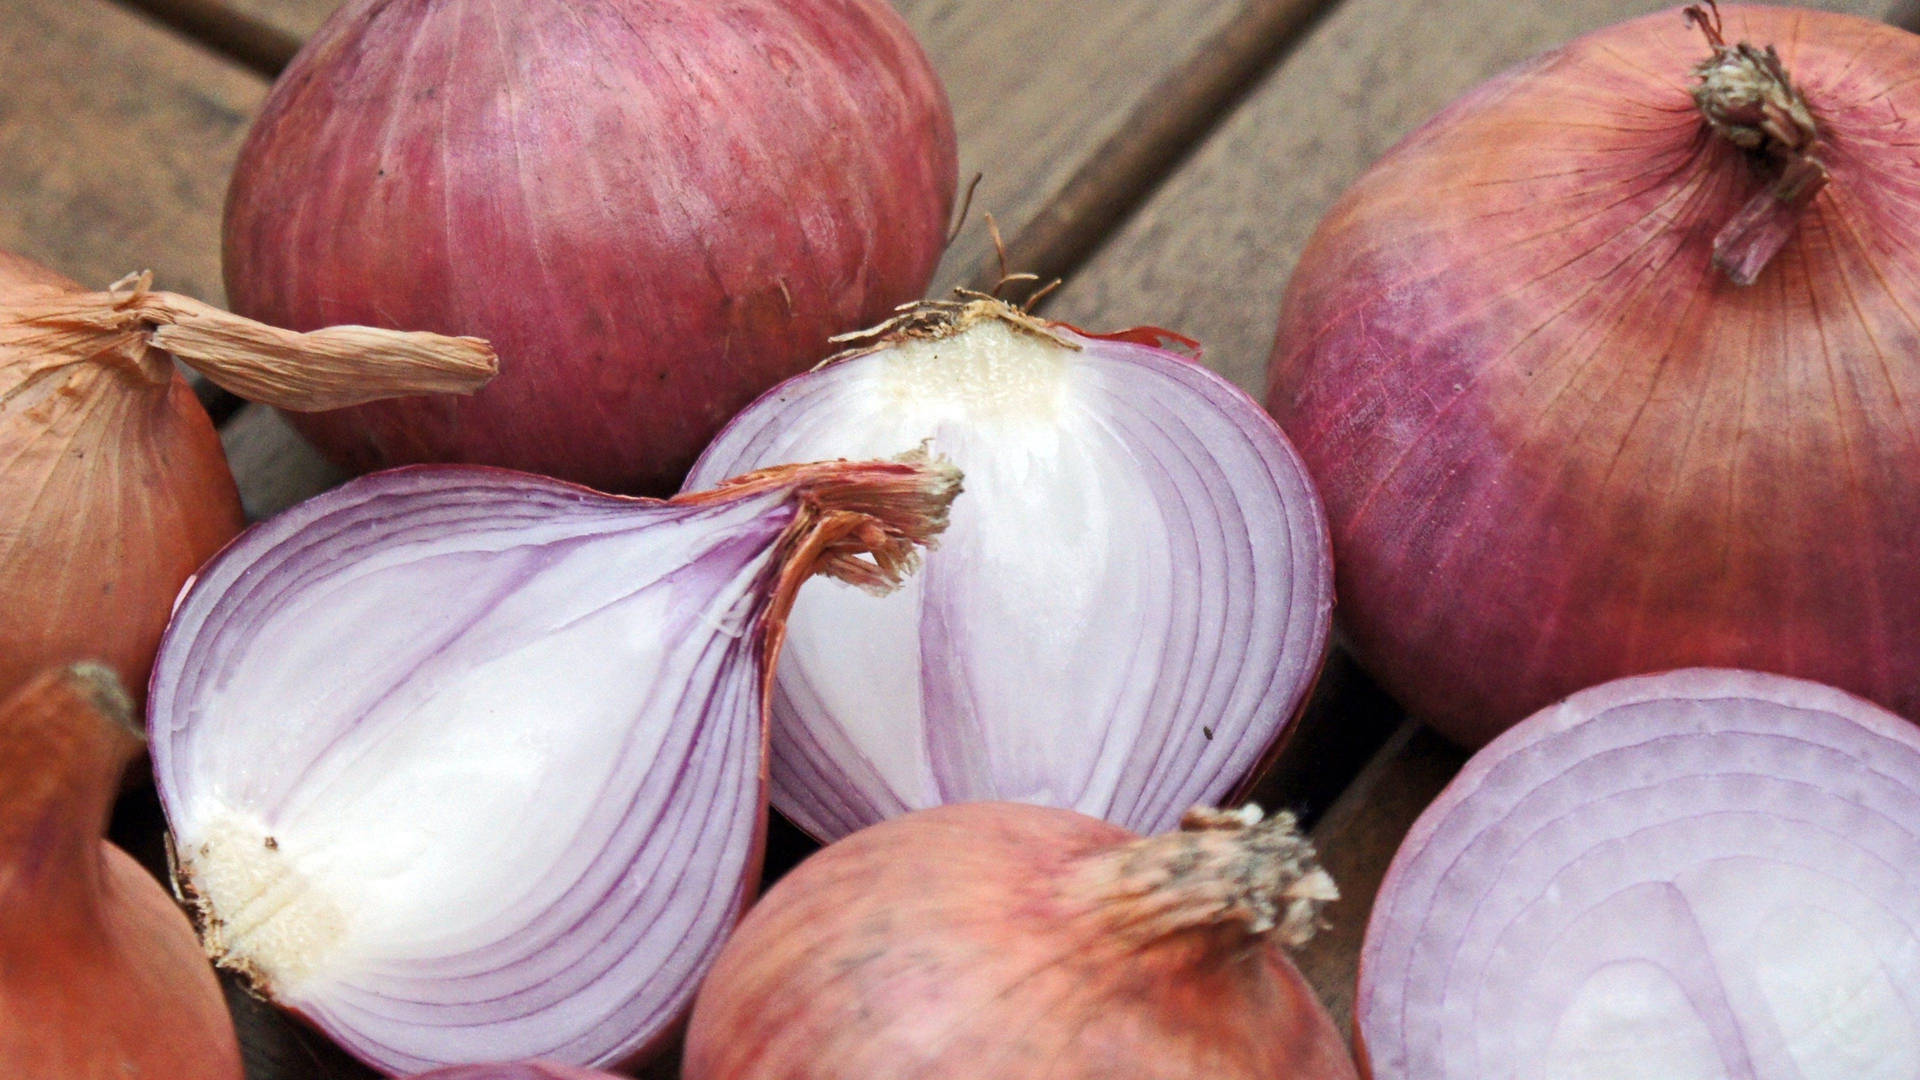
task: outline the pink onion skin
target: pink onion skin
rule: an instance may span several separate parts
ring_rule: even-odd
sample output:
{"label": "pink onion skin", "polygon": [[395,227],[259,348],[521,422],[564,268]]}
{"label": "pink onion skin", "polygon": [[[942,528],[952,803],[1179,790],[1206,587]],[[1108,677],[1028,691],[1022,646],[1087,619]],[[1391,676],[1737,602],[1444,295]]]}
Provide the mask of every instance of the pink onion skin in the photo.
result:
{"label": "pink onion skin", "polygon": [[1799,220],[1795,236],[1750,287],[1733,286],[1708,263],[1715,232],[1764,184],[1734,148],[1707,130],[1688,93],[1690,68],[1711,52],[1676,10],[1602,30],[1502,75],[1460,100],[1389,154],[1331,212],[1306,250],[1283,307],[1267,402],[1310,466],[1330,511],[1344,624],[1357,655],[1410,711],[1472,747],[1566,693],[1622,675],[1691,665],[1753,668],[1817,679],[1920,717],[1920,561],[1911,534],[1920,516],[1920,415],[1920,327],[1919,179],[1900,143],[1913,140],[1904,118],[1920,114],[1920,38],[1886,25],[1816,11],[1723,6],[1727,40],[1774,45],[1821,126],[1830,181]]}
{"label": "pink onion skin", "polygon": [[224,230],[225,280],[235,310],[299,328],[345,322],[401,328],[454,327],[491,339],[503,357],[501,377],[471,401],[409,399],[290,419],[334,460],[356,471],[403,463],[446,461],[504,465],[621,492],[668,493],[723,422],[767,387],[827,355],[830,335],[868,325],[925,289],[941,254],[958,171],[954,128],[944,92],[909,30],[884,0],[594,0],[530,0],[512,5],[358,0],[335,14],[282,75],[244,147],[229,194]]}
{"label": "pink onion skin", "polygon": [[409,1080],[623,1080],[613,1074],[544,1062],[533,1061],[497,1064],[454,1066],[416,1075]]}
{"label": "pink onion skin", "polygon": [[[1677,935],[1652,920],[1617,918],[1612,942],[1577,921],[1649,884],[1681,896],[1690,873],[1741,859],[1792,867],[1779,836],[1798,843],[1811,865],[1844,866],[1843,888],[1856,889],[1888,917],[1916,924],[1909,887],[1886,888],[1886,879],[1915,880],[1911,852],[1920,846],[1920,732],[1883,708],[1827,686],[1772,674],[1720,669],[1685,669],[1621,679],[1587,689],[1526,719],[1480,750],[1410,828],[1380,887],[1361,950],[1354,1012],[1355,1044],[1363,1075],[1371,1080],[1458,1080],[1459,1073],[1438,1068],[1443,1039],[1470,1043],[1491,1022],[1463,1011],[1467,999],[1504,1006],[1512,1020],[1511,991],[1483,978],[1493,959],[1532,973],[1531,997],[1547,1001],[1554,977],[1573,972],[1562,956],[1542,956],[1513,941],[1525,919],[1542,919],[1553,948],[1628,941],[1648,958],[1686,972],[1686,958],[1661,955]],[[1717,1031],[1723,1046],[1750,1041],[1756,1061],[1727,1075],[1828,1075],[1778,1045],[1782,1019],[1768,1018],[1773,1035]],[[1806,987],[1805,993],[1844,1015],[1842,987]],[[1874,1033],[1822,1016],[1840,1038],[1872,1045]],[[1889,975],[1913,969],[1911,944],[1882,959]],[[1828,911],[1831,896],[1796,892],[1792,907]],[[1755,883],[1737,906],[1759,908],[1779,896]],[[1753,972],[1712,972],[1727,984],[1744,983],[1753,1004]],[[1501,1047],[1523,1046],[1524,1027],[1502,1026]],[[1707,939],[1690,906],[1680,924],[1692,937]],[[1760,951],[1765,942],[1721,940],[1729,952]],[[1501,1062],[1482,1062],[1473,1075],[1504,1075]],[[1688,1003],[1705,1015],[1708,1003],[1695,983]],[[1797,952],[1817,949],[1811,933],[1793,938]],[[1463,928],[1480,930],[1478,941],[1463,941]],[[1904,833],[1899,848],[1889,851],[1888,836]],[[1532,1061],[1543,1076],[1554,1062]],[[1509,878],[1533,882],[1524,892]],[[1802,1029],[1795,1038],[1819,1044]]]}
{"label": "pink onion skin", "polygon": [[1089,903],[1090,862],[1141,840],[1123,828],[1068,810],[1013,803],[964,803],[922,810],[875,825],[821,850],[771,888],[739,927],[704,984],[688,1027],[683,1080],[891,1080],[989,1076],[1009,1080],[1183,1080],[1287,1077],[1291,1080],[1351,1080],[1355,1071],[1336,1029],[1278,943],[1251,938],[1224,920],[1159,935],[1115,912],[1126,903]]}

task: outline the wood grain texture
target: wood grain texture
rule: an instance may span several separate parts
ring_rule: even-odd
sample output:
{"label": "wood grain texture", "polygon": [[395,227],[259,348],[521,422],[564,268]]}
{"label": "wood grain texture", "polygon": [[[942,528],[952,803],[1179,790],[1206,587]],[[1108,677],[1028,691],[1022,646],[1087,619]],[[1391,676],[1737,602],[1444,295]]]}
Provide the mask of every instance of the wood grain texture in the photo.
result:
{"label": "wood grain texture", "polygon": [[1320,820],[1312,833],[1323,865],[1339,887],[1343,898],[1326,908],[1327,927],[1293,956],[1295,962],[1343,1031],[1350,1030],[1360,948],[1376,894],[1395,852],[1412,824],[1464,764],[1467,755],[1422,726],[1408,722],[1399,729]]}
{"label": "wood grain texture", "polygon": [[[1659,0],[1574,0],[1516,4],[1498,0],[1345,0],[1313,28],[1269,77],[1047,303],[1045,313],[1094,329],[1154,323],[1202,340],[1208,363],[1259,398],[1284,285],[1317,221],[1351,182],[1389,147],[1459,94],[1504,68],[1596,28],[1673,4]],[[1883,18],[1894,0],[1819,0],[1807,6]]]}
{"label": "wood grain texture", "polygon": [[0,246],[45,263],[86,285],[102,286],[133,270],[153,269],[158,286],[216,302],[220,299],[219,216],[228,171],[266,87],[262,79],[104,0],[6,0],[0,7],[0,217]]}

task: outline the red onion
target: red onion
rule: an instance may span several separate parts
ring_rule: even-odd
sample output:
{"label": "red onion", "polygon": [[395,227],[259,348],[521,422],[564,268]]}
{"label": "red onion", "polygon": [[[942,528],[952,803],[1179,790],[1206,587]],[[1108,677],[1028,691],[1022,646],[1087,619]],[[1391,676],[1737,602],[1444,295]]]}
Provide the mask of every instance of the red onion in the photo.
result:
{"label": "red onion", "polygon": [[184,296],[151,290],[147,275],[133,276],[97,293],[27,260],[0,251],[0,697],[48,668],[91,658],[109,664],[129,683],[143,687],[172,603],[188,576],[245,525],[239,496],[213,424],[174,364],[182,360],[233,391],[289,407],[332,407],[389,393],[470,392],[491,377],[495,358],[484,342],[340,326],[301,336],[250,322]]}
{"label": "red onion", "polygon": [[1310,937],[1319,905],[1336,894],[1288,814],[1262,821],[1259,811],[1190,811],[1181,832],[1146,839],[1072,811],[1008,803],[974,803],[917,812],[865,830],[820,851],[775,885],[744,920],[702,989],[687,1034],[683,1080],[931,1080],[948,1077],[1043,1080],[1353,1080],[1354,1068],[1332,1023],[1281,947]]}
{"label": "red onion", "polygon": [[1356,1023],[1375,1080],[1479,1080],[1514,1076],[1892,1080],[1920,1075],[1920,733],[1890,713],[1830,688],[1774,675],[1699,669],[1609,682],[1534,716],[1480,752],[1416,823],[1382,885],[1362,952]]}
{"label": "red onion", "polygon": [[1304,254],[1284,305],[1268,404],[1300,449],[1329,505],[1345,629],[1360,657],[1409,710],[1474,745],[1562,695],[1616,676],[1689,665],[1755,668],[1822,680],[1920,717],[1920,567],[1912,536],[1920,515],[1920,364],[1920,178],[1910,150],[1920,109],[1920,37],[1878,22],[1800,9],[1724,7],[1720,49],[1676,11],[1607,28],[1504,74],[1462,99],[1384,158],[1331,212]]}
{"label": "red onion", "polygon": [[209,953],[376,1067],[396,1074],[450,1064],[534,1058],[581,1066],[635,1061],[656,1047],[680,1015],[756,880],[765,818],[764,705],[787,611],[801,580],[816,571],[882,589],[910,567],[915,546],[940,529],[959,477],[948,465],[834,462],[769,470],[669,502],[616,498],[543,478],[488,468],[420,467],[369,476],[311,500],[249,532],[206,567],[179,606],[157,659],[149,713],[157,783]]}
{"label": "red onion", "polygon": [[354,0],[318,32],[277,83],[241,154],[224,221],[226,286],[239,312],[297,327],[344,321],[483,334],[506,358],[505,376],[471,402],[397,402],[293,421],[335,460],[357,470],[396,463],[458,461],[514,466],[618,491],[669,491],[724,421],[770,385],[826,356],[830,335],[869,324],[925,289],[941,253],[956,180],[956,147],[947,99],[909,30],[884,0],[523,0],[507,3]]}
{"label": "red onion", "polygon": [[969,492],[926,572],[884,599],[830,585],[802,590],[775,690],[773,803],[816,837],[834,838],[907,810],[966,800],[1005,799],[1070,807],[1141,832],[1170,829],[1189,805],[1226,798],[1287,731],[1325,657],[1333,592],[1324,517],[1300,460],[1255,402],[1204,367],[1154,345],[1172,337],[1152,330],[1105,338],[1032,318],[995,300],[921,304],[880,329],[861,351],[780,385],[735,420],[695,466],[691,486],[765,464],[849,455],[925,440],[968,472]]}
{"label": "red onion", "polygon": [[86,663],[43,673],[0,702],[0,1075],[13,1080],[242,1080],[241,1057],[219,986],[183,913],[159,883],[126,853],[101,839],[123,772],[142,747],[130,701],[110,668]]}

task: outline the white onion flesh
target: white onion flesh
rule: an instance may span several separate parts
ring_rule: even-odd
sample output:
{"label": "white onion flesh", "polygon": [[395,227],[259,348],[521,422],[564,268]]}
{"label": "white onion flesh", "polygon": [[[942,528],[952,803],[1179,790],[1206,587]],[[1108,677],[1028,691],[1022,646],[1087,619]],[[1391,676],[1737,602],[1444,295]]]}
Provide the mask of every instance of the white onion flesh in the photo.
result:
{"label": "white onion flesh", "polygon": [[368,1062],[397,1074],[444,1064],[539,1057],[575,1064],[619,1063],[659,1037],[684,1009],[757,876],[764,810],[761,700],[771,658],[769,627],[803,499],[792,484],[684,505],[620,499],[500,470],[423,468],[377,475],[325,494],[254,530],[206,568],[179,606],[155,673],[150,722],[156,774],[182,865],[222,958]]}
{"label": "white onion flesh", "polygon": [[1000,313],[898,340],[787,381],[740,415],[709,448],[687,481],[691,489],[740,470],[814,458],[857,457],[924,441],[967,473],[967,491],[923,573],[886,598],[818,581],[801,590],[776,683],[772,802],[814,836],[830,839],[914,809],[968,800],[1011,800],[1070,808],[1146,834],[1171,829],[1189,806],[1225,799],[1283,733],[1316,675],[1327,645],[1332,597],[1329,543],[1319,502],[1297,457],[1268,417],[1246,396],[1196,363],[1144,344],[1098,339]]}
{"label": "white onion flesh", "polygon": [[1357,1022],[1375,1080],[1588,1080],[1630,1076],[1682,1080],[1909,1080],[1920,1075],[1920,733],[1894,715],[1836,690],[1779,676],[1695,669],[1608,683],[1535,715],[1481,752],[1414,826],[1382,886],[1362,953]]}

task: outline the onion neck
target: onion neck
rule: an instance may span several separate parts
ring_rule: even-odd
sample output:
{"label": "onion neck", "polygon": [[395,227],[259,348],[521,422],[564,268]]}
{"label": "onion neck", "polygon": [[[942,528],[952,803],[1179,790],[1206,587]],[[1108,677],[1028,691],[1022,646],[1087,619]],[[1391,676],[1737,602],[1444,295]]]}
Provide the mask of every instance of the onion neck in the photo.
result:
{"label": "onion neck", "polygon": [[1745,42],[1726,44],[1716,6],[1686,8],[1687,18],[1702,29],[1714,53],[1694,67],[1693,98],[1710,130],[1744,152],[1767,184],[1725,223],[1714,239],[1713,264],[1737,285],[1750,285],[1792,236],[1801,214],[1827,182],[1830,176],[1817,155],[1821,133],[1808,105],[1790,79],[1773,47],[1759,48]]}
{"label": "onion neck", "polygon": [[51,920],[95,918],[103,884],[103,838],[122,773],[143,744],[127,694],[111,670],[97,663],[85,663],[41,674],[0,705],[0,924],[47,928]]}
{"label": "onion neck", "polygon": [[173,378],[171,358],[185,362],[222,387],[245,398],[292,411],[307,412],[341,408],[387,398],[433,393],[472,393],[491,380],[499,365],[492,347],[480,339],[342,325],[300,334],[259,323],[182,295],[152,290],[150,273],[127,276],[103,292],[60,292],[39,295],[7,305],[5,320],[26,336],[17,345],[48,354],[102,359],[132,370],[154,384],[166,385]]}
{"label": "onion neck", "polygon": [[1070,892],[1089,903],[1115,932],[1141,945],[1192,932],[1222,933],[1239,942],[1272,938],[1292,947],[1307,943],[1319,927],[1319,910],[1340,895],[1331,877],[1318,867],[1312,842],[1300,833],[1295,816],[1285,811],[1266,818],[1256,806],[1229,811],[1200,808],[1187,811],[1177,832],[1141,839],[1087,857],[1069,883]]}

